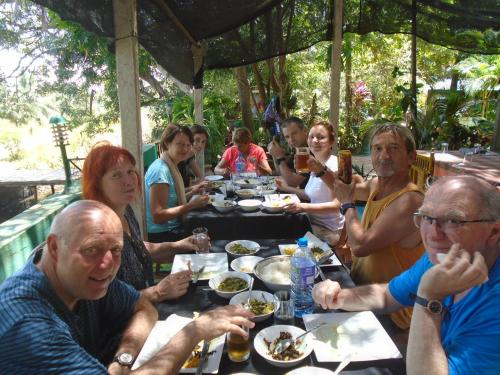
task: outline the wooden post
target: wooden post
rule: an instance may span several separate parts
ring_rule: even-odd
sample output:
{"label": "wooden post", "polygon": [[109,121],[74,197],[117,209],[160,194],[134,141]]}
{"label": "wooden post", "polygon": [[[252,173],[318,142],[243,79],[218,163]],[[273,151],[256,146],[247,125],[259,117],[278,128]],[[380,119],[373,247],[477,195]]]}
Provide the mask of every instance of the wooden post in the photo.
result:
{"label": "wooden post", "polygon": [[416,83],[417,67],[416,55],[417,53],[417,39],[416,41],[417,23],[416,15],[417,13],[417,7],[416,0],[412,0],[412,29],[411,52],[411,96],[410,107],[412,115],[410,121],[410,128],[417,143],[417,146],[421,141],[416,137],[417,133],[416,127],[417,111],[417,81]]}
{"label": "wooden post", "polygon": [[[340,83],[341,73],[340,71],[341,63],[343,17],[343,0],[334,0],[334,14],[333,37],[333,41],[331,59],[330,90],[330,114],[329,119],[333,126],[336,135],[338,136],[339,122],[340,92]],[[333,153],[337,153],[338,138],[334,146]]]}
{"label": "wooden post", "polygon": [[[137,7],[136,0],[113,0],[114,21],[115,29],[115,47],[117,72],[118,92],[121,122],[122,140],[122,146],[130,151],[136,160],[138,170],[141,176],[144,176],[142,141],[142,132],[140,110],[140,95],[138,65],[137,13],[136,11]],[[144,200],[140,200],[134,208],[139,223],[142,223],[143,234],[148,233],[145,229],[145,211]]]}
{"label": "wooden post", "polygon": [[194,91],[194,109],[195,123],[200,125],[204,125],[203,108],[203,88],[195,88]]}

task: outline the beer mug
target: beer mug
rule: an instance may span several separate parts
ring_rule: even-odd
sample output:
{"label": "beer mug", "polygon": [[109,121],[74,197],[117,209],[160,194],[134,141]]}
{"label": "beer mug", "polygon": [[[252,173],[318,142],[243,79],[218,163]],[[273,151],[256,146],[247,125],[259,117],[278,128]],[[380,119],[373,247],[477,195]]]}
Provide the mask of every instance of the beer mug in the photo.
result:
{"label": "beer mug", "polygon": [[295,162],[295,168],[298,173],[308,173],[310,172],[308,164],[309,156],[310,156],[309,149],[308,147],[298,147],[297,146],[294,160]]}

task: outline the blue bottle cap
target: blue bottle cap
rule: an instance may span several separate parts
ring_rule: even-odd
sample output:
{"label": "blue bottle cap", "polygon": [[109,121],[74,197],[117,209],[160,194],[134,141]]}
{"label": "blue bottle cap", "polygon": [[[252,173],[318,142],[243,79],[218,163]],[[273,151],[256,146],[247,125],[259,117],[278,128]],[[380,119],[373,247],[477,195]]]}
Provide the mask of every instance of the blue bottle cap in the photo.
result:
{"label": "blue bottle cap", "polygon": [[308,242],[307,238],[303,237],[301,238],[299,238],[297,242],[299,247],[306,247],[308,246]]}

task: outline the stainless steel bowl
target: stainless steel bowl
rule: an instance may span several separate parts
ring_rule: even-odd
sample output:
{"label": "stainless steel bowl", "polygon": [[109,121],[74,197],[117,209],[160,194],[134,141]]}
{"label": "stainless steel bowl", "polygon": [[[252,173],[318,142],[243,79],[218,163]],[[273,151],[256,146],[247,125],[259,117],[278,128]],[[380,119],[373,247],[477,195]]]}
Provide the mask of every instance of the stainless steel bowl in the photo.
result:
{"label": "stainless steel bowl", "polygon": [[255,265],[254,271],[254,275],[258,278],[270,289],[274,291],[281,290],[289,290],[291,285],[290,283],[278,283],[271,280],[263,275],[263,270],[268,266],[273,263],[283,262],[288,265],[288,268],[290,268],[291,256],[287,255],[277,255],[279,256],[274,256],[266,258],[262,260]]}

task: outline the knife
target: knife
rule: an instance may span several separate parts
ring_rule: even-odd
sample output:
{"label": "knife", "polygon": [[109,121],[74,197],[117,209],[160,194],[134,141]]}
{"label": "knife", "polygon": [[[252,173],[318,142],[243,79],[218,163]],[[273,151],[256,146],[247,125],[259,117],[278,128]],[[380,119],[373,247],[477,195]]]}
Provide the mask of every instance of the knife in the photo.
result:
{"label": "knife", "polygon": [[195,284],[199,281],[198,280],[205,268],[205,265],[203,265],[195,274],[194,278],[193,279],[193,284]]}
{"label": "knife", "polygon": [[202,374],[204,365],[206,361],[208,354],[210,342],[207,340],[205,340],[203,346],[198,367],[195,374],[197,375],[201,375]]}

